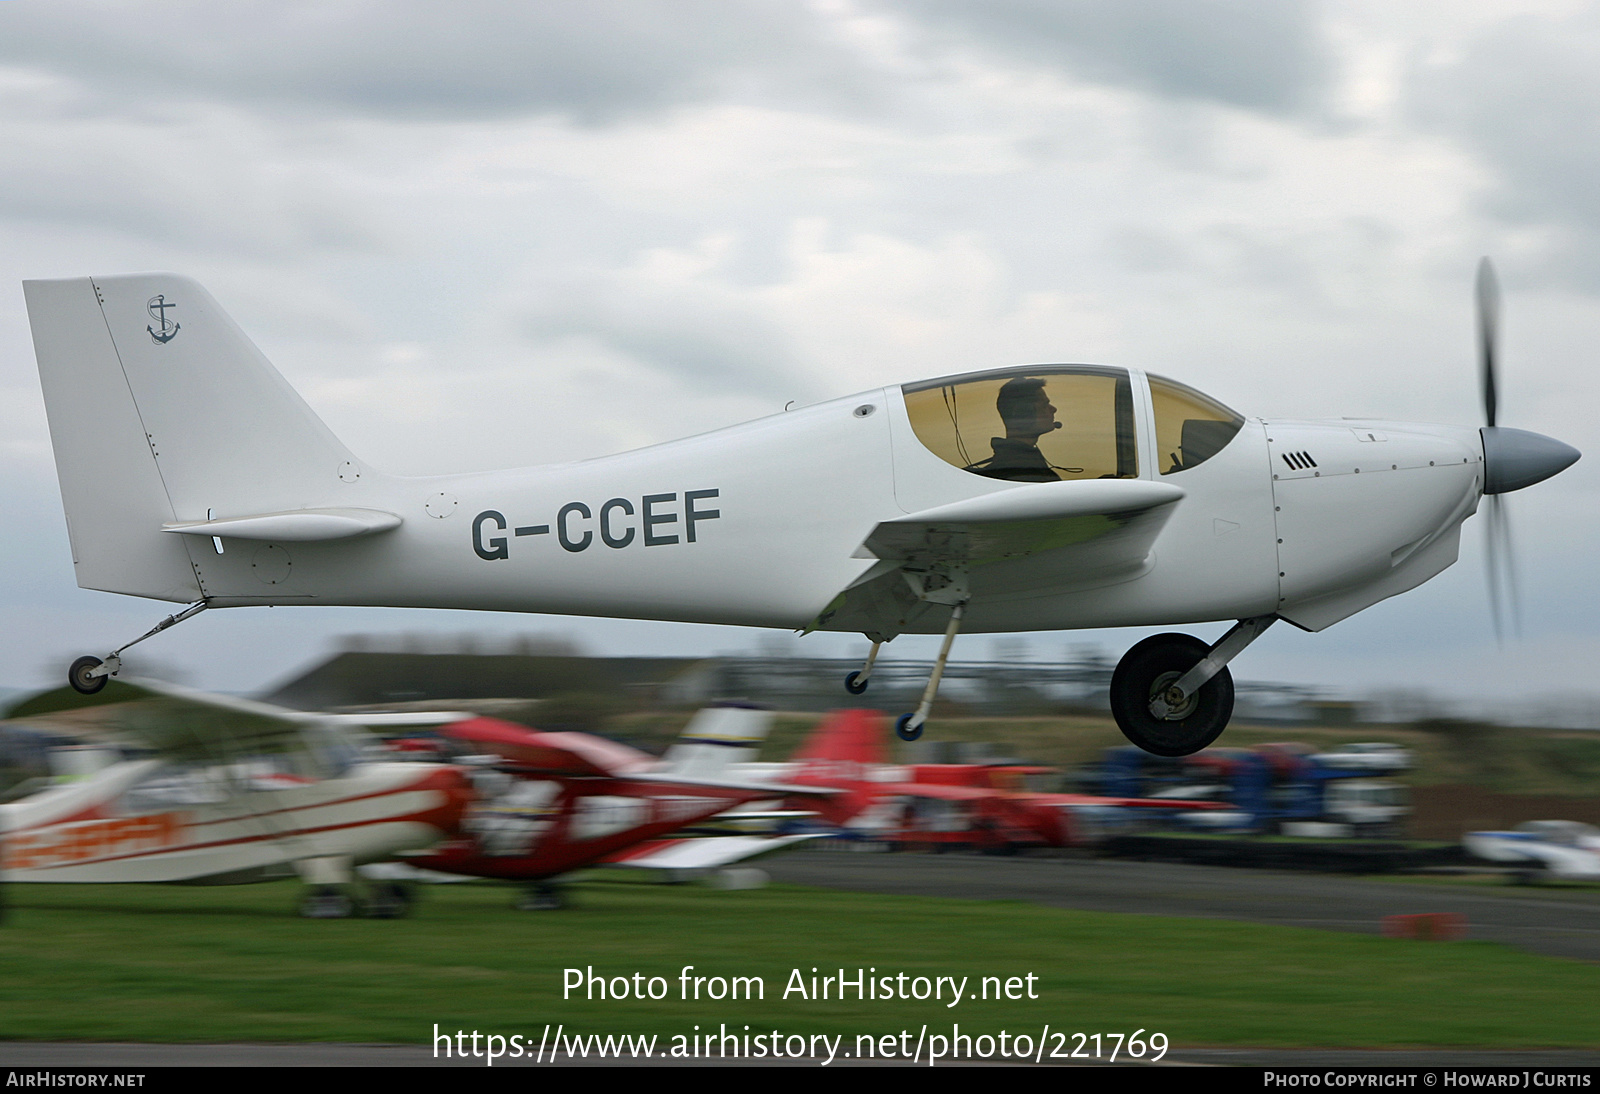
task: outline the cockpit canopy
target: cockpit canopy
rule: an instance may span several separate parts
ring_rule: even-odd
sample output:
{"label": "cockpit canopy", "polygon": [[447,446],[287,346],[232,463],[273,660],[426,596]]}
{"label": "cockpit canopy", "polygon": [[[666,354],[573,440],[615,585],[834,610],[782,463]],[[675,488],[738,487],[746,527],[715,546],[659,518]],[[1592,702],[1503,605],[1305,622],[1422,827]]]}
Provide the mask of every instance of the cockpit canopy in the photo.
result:
{"label": "cockpit canopy", "polygon": [[[1085,365],[1045,365],[972,373],[905,385],[902,390],[910,424],[921,443],[947,463],[977,475],[1020,482],[1139,477],[1139,449],[1132,381],[1127,369]],[[1194,468],[1222,449],[1242,427],[1243,418],[1220,403],[1181,384],[1152,375],[1149,380],[1159,470],[1162,476]]]}
{"label": "cockpit canopy", "polygon": [[1243,424],[1243,417],[1219,402],[1187,386],[1159,376],[1149,375],[1149,382],[1155,429],[1156,449],[1159,455],[1160,474],[1165,475],[1193,468],[1219,452],[1236,436]]}

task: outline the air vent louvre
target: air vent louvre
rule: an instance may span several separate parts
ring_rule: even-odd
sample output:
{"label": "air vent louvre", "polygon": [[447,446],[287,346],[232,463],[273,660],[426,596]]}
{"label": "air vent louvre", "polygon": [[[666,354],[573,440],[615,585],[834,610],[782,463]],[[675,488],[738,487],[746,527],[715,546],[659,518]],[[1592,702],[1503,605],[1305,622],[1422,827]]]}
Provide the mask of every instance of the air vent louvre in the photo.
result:
{"label": "air vent louvre", "polygon": [[1305,470],[1315,468],[1319,466],[1306,450],[1297,452],[1282,454],[1282,458],[1292,470]]}

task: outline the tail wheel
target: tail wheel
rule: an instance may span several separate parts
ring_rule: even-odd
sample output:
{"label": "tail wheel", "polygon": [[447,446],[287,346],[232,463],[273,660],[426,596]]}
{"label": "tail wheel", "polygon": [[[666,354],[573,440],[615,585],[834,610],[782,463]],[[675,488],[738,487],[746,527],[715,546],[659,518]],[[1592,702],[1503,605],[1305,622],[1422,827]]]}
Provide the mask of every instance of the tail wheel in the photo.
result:
{"label": "tail wheel", "polygon": [[1162,718],[1151,713],[1151,702],[1206,656],[1210,646],[1193,636],[1178,634],[1156,635],[1135,645],[1122,658],[1113,675],[1110,691],[1111,710],[1126,739],[1145,751],[1165,758],[1191,755],[1214,742],[1228,724],[1234,705],[1234,686],[1227,668],[1222,669],[1186,700],[1183,705]]}

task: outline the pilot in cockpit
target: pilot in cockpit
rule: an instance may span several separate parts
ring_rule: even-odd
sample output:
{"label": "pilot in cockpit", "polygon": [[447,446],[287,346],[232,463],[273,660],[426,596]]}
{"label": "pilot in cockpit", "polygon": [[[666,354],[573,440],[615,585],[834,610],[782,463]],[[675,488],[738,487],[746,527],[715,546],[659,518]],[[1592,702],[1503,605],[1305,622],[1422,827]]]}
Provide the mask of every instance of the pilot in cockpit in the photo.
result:
{"label": "pilot in cockpit", "polygon": [[992,458],[966,466],[965,470],[988,477],[1023,482],[1060,481],[1058,470],[1081,471],[1069,468],[1056,469],[1039,450],[1038,442],[1041,435],[1063,427],[1055,418],[1056,408],[1050,402],[1043,378],[1017,377],[1003,384],[996,399],[996,408],[1006,428],[1006,436],[991,438]]}

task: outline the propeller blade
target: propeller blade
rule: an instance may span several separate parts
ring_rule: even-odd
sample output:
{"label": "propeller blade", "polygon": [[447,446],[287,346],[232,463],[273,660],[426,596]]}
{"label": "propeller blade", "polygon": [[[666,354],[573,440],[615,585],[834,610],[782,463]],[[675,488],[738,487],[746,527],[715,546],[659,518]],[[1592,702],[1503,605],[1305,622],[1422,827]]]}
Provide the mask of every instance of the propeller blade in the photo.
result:
{"label": "propeller blade", "polygon": [[1496,530],[1500,499],[1498,495],[1491,495],[1486,499],[1487,507],[1484,517],[1484,535],[1485,571],[1487,580],[1490,612],[1497,644],[1504,646],[1504,630],[1501,612],[1502,600],[1500,582],[1499,554],[1496,545]]}
{"label": "propeller blade", "polygon": [[1520,640],[1522,636],[1520,594],[1508,503],[1505,499],[1496,498],[1501,513],[1499,553],[1503,561],[1509,614],[1512,636]]}
{"label": "propeller blade", "polygon": [[1485,554],[1491,614],[1497,641],[1503,645],[1508,621],[1513,637],[1521,638],[1520,613],[1520,597],[1506,500],[1500,494],[1486,497],[1487,509],[1485,516]]}
{"label": "propeller blade", "polygon": [[1478,268],[1476,282],[1476,301],[1481,385],[1486,424],[1491,427],[1497,425],[1498,347],[1500,314],[1500,295],[1497,279],[1490,259],[1484,256]]}

